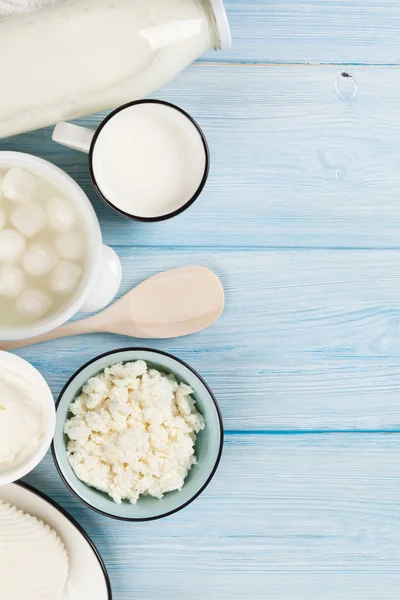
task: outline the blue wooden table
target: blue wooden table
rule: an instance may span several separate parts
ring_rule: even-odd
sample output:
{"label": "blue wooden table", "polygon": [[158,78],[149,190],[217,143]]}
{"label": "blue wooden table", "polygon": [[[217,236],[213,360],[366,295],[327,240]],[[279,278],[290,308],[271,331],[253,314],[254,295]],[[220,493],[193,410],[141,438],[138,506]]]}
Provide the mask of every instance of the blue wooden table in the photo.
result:
{"label": "blue wooden table", "polygon": [[[99,517],[74,499],[61,482],[49,456],[27,480],[57,500],[79,520],[98,545],[109,571],[116,600],[265,600],[385,600],[399,597],[400,571],[400,141],[400,5],[398,0],[231,0],[226,2],[234,34],[234,48],[231,53],[209,54],[153,96],[180,104],[199,121],[209,140],[213,163],[208,186],[198,202],[185,214],[167,223],[144,225],[123,220],[104,207],[91,188],[85,156],[52,144],[49,129],[0,142],[0,149],[28,151],[53,161],[77,179],[92,199],[99,216],[105,241],[116,249],[123,263],[122,294],[156,271],[198,263],[213,268],[223,280],[227,296],[226,312],[214,327],[191,338],[153,343],[154,347],[170,351],[190,363],[206,378],[220,402],[226,427],[225,451],[219,472],[205,493],[187,509],[163,521],[140,524],[119,523]],[[96,335],[34,347],[18,352],[41,370],[56,396],[67,379],[80,365],[101,352],[133,344],[130,339]],[[95,128],[102,115],[80,121]]]}

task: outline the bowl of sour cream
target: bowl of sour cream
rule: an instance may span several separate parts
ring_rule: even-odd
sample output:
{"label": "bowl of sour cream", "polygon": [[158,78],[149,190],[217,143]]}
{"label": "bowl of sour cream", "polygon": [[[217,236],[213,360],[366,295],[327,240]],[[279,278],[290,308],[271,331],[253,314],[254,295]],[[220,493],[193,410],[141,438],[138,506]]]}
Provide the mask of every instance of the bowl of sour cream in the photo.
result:
{"label": "bowl of sour cream", "polygon": [[0,486],[11,483],[23,477],[31,471],[40,463],[50,446],[55,431],[55,408],[52,394],[46,382],[40,373],[29,363],[23,359],[10,353],[0,351]]}

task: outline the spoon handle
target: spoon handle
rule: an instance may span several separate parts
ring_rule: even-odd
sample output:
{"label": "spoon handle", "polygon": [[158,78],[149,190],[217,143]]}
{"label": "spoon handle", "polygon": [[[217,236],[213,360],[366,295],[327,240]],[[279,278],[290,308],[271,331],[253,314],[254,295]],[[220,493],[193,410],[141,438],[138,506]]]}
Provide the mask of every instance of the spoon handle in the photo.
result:
{"label": "spoon handle", "polygon": [[31,338],[22,340],[2,342],[0,344],[0,350],[6,351],[28,346],[52,340],[95,332],[99,332],[99,322],[94,316],[78,321],[68,323],[45,334]]}

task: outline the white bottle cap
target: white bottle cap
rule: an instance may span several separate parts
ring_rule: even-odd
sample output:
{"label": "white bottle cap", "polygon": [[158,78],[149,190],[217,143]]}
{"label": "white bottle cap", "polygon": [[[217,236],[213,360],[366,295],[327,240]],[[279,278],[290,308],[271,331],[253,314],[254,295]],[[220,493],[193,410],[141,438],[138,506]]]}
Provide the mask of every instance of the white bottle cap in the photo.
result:
{"label": "white bottle cap", "polygon": [[229,50],[232,46],[232,36],[230,27],[226,11],[223,0],[210,0],[211,5],[215,18],[220,41],[220,50]]}

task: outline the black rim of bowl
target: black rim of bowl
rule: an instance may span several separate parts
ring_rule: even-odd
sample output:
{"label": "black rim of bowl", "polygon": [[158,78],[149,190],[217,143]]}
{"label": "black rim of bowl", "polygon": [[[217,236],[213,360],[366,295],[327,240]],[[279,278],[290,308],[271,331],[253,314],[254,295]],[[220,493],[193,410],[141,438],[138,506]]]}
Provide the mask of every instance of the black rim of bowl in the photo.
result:
{"label": "black rim of bowl", "polygon": [[218,468],[222,456],[224,441],[224,429],[222,415],[216,399],[210,388],[203,378],[198,374],[196,370],[182,360],[166,352],[143,347],[129,347],[107,352],[100,355],[87,362],[72,375],[61,391],[56,402],[56,410],[57,410],[65,392],[73,381],[85,368],[107,356],[116,355],[126,352],[149,352],[170,358],[184,366],[194,374],[206,388],[214,404],[218,418],[220,430],[220,443],[217,457],[213,468],[205,483],[195,495],[182,505],[171,511],[152,517],[134,518],[136,517],[123,517],[106,512],[94,506],[82,498],[74,489],[66,479],[57,459],[54,440],[51,446],[52,455],[57,470],[63,482],[73,495],[85,505],[89,508],[102,515],[119,521],[136,522],[144,522],[156,520],[170,516],[184,509],[200,496],[211,482]]}
{"label": "black rim of bowl", "polygon": [[39,497],[56,509],[74,525],[88,543],[93,551],[103,572],[107,588],[108,596],[108,600],[112,600],[112,591],[111,582],[104,562],[97,548],[91,538],[77,521],[63,508],[55,501],[45,494],[34,487],[20,480],[14,483],[15,484]]}
{"label": "black rim of bowl", "polygon": [[[192,116],[178,106],[162,100],[149,99],[147,100],[139,100],[127,103],[118,108],[109,114],[102,122],[96,131],[90,146],[89,157],[89,167],[92,183],[98,195],[112,210],[128,219],[144,223],[159,222],[167,220],[179,215],[189,208],[197,199],[203,191],[208,178],[210,167],[210,153],[208,144],[204,133],[199,125]],[[176,110],[188,118],[198,131],[204,148],[206,161],[203,176],[199,185],[193,196],[184,204],[179,208],[172,212],[167,214],[155,217],[140,217],[127,212],[119,208],[106,197],[101,190],[98,184],[94,173],[93,162],[93,155],[96,142],[105,125],[116,115],[120,112],[132,106],[142,104],[158,104],[170,107]]]}

